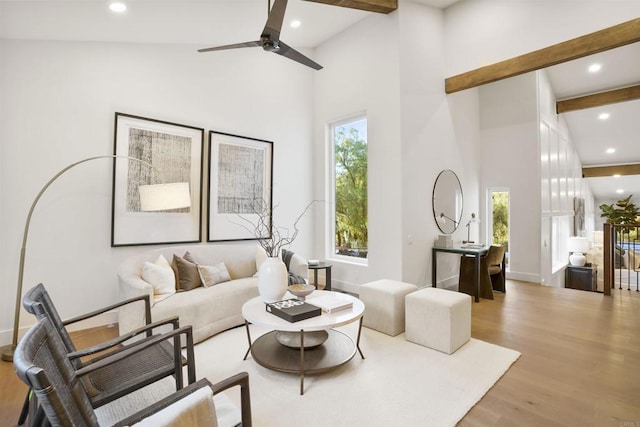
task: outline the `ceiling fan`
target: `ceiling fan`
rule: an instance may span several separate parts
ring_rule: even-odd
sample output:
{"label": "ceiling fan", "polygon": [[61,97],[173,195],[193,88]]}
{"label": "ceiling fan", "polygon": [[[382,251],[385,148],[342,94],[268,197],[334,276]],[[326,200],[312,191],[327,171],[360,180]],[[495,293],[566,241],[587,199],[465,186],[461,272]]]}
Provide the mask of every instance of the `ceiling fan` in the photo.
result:
{"label": "ceiling fan", "polygon": [[[261,47],[266,51],[278,54],[293,60],[316,70],[322,69],[323,67],[299,52],[284,43],[280,39],[280,34],[284,18],[287,0],[274,0],[274,4],[268,15],[267,21],[260,37],[260,40],[234,44],[207,48],[199,49],[198,52],[206,52],[251,47]],[[270,0],[267,5],[270,7]]]}

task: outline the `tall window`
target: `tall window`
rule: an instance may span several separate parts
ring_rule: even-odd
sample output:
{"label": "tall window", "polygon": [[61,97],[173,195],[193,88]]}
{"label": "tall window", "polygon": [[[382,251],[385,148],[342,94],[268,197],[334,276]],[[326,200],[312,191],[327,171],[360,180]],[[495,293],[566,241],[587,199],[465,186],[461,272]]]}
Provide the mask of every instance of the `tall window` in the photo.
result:
{"label": "tall window", "polygon": [[329,216],[332,239],[333,256],[339,257],[344,256],[354,260],[367,258],[368,233],[367,162],[367,120],[365,116],[360,116],[331,124],[331,143],[332,163],[331,184],[333,204],[330,205]]}
{"label": "tall window", "polygon": [[508,244],[509,236],[509,190],[490,190],[490,203],[492,220],[490,224],[491,228],[490,232],[491,238],[491,244],[498,245],[507,245],[505,259],[505,263],[509,265],[509,248]]}

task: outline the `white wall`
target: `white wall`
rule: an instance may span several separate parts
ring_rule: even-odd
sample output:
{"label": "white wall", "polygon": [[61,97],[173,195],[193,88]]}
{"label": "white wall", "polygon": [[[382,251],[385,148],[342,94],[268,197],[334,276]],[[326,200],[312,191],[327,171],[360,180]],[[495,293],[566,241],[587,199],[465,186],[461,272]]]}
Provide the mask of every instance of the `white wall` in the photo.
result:
{"label": "white wall", "polygon": [[481,211],[487,219],[481,226],[484,233],[483,240],[487,241],[486,232],[488,217],[486,199],[487,189],[495,187],[509,188],[510,225],[509,244],[509,277],[538,283],[540,279],[540,253],[537,249],[540,238],[540,188],[536,80],[535,73],[525,75],[485,85],[480,88],[480,124],[482,143],[481,166]]}
{"label": "white wall", "polygon": [[[327,67],[315,76],[314,100],[316,155],[325,157],[327,149],[325,135],[327,123],[348,115],[365,111],[369,121],[369,251],[368,266],[359,266],[334,260],[334,282],[337,287],[357,292],[359,284],[382,278],[402,280],[423,286],[431,284],[431,247],[439,232],[432,214],[432,189],[438,173],[443,169],[453,169],[460,177],[465,198],[463,219],[478,211],[478,165],[477,160],[478,122],[477,95],[473,92],[447,97],[444,92],[443,31],[443,11],[404,0],[397,11],[386,16],[371,16],[316,49],[316,58]],[[449,285],[457,280],[459,256],[439,255],[438,282]],[[317,163],[316,195],[325,195],[326,169]],[[317,239],[318,253],[325,253],[324,236],[319,234]],[[467,236],[463,226],[453,237],[459,241]]]}
{"label": "white wall", "polygon": [[[451,169],[458,175],[463,189],[463,211],[461,224],[453,237],[457,242],[467,238],[466,224],[472,212],[478,213],[478,178],[479,174],[478,151],[479,147],[477,90],[448,96],[444,93],[443,10],[406,1],[400,4],[399,15],[400,77],[402,140],[402,237],[403,241],[402,280],[422,286],[431,285],[431,248],[439,233],[433,216],[432,191],[438,173],[444,169]],[[459,256],[442,253],[438,255],[438,275],[436,279],[440,286],[451,286],[456,288],[459,269]],[[478,228],[473,228],[471,232],[476,233]]]}
{"label": "white wall", "polygon": [[[2,211],[0,230],[0,343],[10,342],[22,230],[30,203],[44,183],[66,165],[87,157],[112,153],[114,117],[116,111],[274,141],[274,202],[281,204],[275,214],[276,225],[291,226],[295,218],[312,198],[312,185],[311,102],[313,70],[260,50],[232,51],[211,55],[198,54],[194,46],[23,41],[1,40],[0,121],[3,125],[0,134],[0,204]],[[33,216],[28,246],[24,284],[25,290],[43,280],[63,317],[69,317],[118,300],[116,269],[121,260],[148,247],[110,248],[111,206],[111,161],[103,160],[76,167],[58,180],[41,200]],[[311,255],[313,211],[303,222],[300,234],[292,249],[307,257]],[[31,316],[23,312],[20,325],[32,324]]]}
{"label": "white wall", "polygon": [[[327,160],[329,145],[325,135],[327,124],[354,114],[365,112],[368,120],[368,236],[368,266],[333,261],[333,281],[336,287],[357,292],[357,285],[382,277],[399,279],[401,275],[401,198],[400,105],[397,38],[398,26],[397,12],[387,15],[375,15],[368,18],[328,41],[316,49],[316,58],[325,68],[314,77],[314,124],[315,152],[314,173],[316,180],[315,188],[317,199],[327,200],[325,184],[329,166]],[[318,217],[315,250],[319,259],[327,256],[325,218]],[[328,202],[327,209],[333,209]]]}

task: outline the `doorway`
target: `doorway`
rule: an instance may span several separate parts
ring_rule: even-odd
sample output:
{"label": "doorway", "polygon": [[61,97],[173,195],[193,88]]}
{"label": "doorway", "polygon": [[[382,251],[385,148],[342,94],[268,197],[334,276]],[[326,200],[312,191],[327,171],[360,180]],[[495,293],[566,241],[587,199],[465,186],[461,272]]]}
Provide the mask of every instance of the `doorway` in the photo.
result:
{"label": "doorway", "polygon": [[505,258],[505,263],[507,270],[509,265],[509,231],[510,227],[509,222],[509,189],[503,188],[493,188],[488,190],[488,199],[489,217],[487,234],[490,245],[506,245]]}

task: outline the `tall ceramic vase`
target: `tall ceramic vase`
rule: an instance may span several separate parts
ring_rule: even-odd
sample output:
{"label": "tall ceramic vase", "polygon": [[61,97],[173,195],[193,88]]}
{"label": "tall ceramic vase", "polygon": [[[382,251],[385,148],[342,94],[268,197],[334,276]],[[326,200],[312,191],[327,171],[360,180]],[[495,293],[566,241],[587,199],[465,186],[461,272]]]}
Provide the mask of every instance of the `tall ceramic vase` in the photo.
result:
{"label": "tall ceramic vase", "polygon": [[260,268],[258,276],[258,287],[260,295],[265,302],[273,302],[282,300],[287,290],[288,280],[288,275],[286,267],[284,263],[280,257],[276,256],[277,257],[267,257]]}

